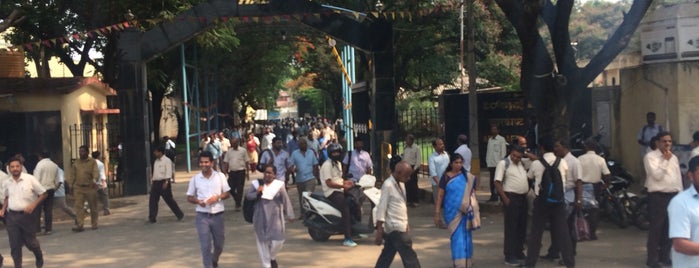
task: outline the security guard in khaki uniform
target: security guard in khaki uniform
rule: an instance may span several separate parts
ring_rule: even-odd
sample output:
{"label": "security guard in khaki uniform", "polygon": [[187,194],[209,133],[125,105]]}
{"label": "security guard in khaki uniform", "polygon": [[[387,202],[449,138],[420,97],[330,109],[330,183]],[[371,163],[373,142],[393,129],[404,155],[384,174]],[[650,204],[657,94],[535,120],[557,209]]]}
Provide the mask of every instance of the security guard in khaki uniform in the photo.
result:
{"label": "security guard in khaki uniform", "polygon": [[88,156],[89,149],[84,145],[79,147],[79,158],[72,164],[73,174],[72,186],[74,198],[74,209],[76,212],[76,226],[72,230],[76,232],[81,232],[85,229],[83,227],[85,210],[83,209],[84,203],[86,200],[90,209],[91,219],[91,226],[93,230],[98,228],[98,219],[97,196],[99,173],[96,161]]}

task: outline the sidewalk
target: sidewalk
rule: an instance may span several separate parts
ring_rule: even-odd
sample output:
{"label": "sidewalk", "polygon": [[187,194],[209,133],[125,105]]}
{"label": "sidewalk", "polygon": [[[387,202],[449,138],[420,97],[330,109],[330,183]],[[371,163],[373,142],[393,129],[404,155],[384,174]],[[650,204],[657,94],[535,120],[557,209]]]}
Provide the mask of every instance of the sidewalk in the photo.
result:
{"label": "sidewalk", "polygon": [[[100,228],[79,233],[71,233],[72,221],[62,220],[55,222],[53,235],[38,237],[45,255],[45,267],[98,267],[102,268],[181,267],[201,267],[199,244],[194,226],[194,205],[187,203],[185,193],[189,179],[195,174],[180,170],[176,173],[177,183],[173,185],[176,200],[185,213],[185,219],[179,223],[164,203],[160,202],[158,224],[146,224],[148,209],[148,195],[133,196],[112,199],[121,206],[113,208],[110,216],[100,216]],[[301,222],[296,221],[287,225],[287,240],[278,260],[281,267],[373,267],[382,247],[373,245],[373,237],[358,240],[359,247],[347,248],[341,246],[342,236],[334,236],[327,242],[313,242]],[[578,267],[641,267],[645,260],[645,233],[634,228],[620,229],[609,223],[603,222],[598,234],[600,240],[578,244]],[[451,268],[448,230],[433,228],[433,206],[423,201],[419,207],[409,209],[410,226],[415,248],[423,267]],[[242,213],[233,211],[233,200],[225,200],[226,240],[219,267],[260,267],[252,226],[243,220]],[[506,267],[502,262],[502,214],[496,209],[482,212],[482,228],[474,232],[475,262],[478,267]],[[5,258],[5,267],[12,267],[12,261],[6,232],[0,232],[0,252]],[[24,248],[24,266],[33,267],[34,261],[33,254]],[[288,191],[298,214],[296,189],[292,186]],[[538,267],[555,267],[553,262],[540,261]],[[403,267],[397,255],[392,267]],[[479,191],[479,199],[488,197],[486,192]],[[545,234],[543,253],[549,243]],[[261,178],[260,173],[255,173],[251,179]],[[423,180],[420,184],[423,188],[426,182],[429,189],[429,183]]]}

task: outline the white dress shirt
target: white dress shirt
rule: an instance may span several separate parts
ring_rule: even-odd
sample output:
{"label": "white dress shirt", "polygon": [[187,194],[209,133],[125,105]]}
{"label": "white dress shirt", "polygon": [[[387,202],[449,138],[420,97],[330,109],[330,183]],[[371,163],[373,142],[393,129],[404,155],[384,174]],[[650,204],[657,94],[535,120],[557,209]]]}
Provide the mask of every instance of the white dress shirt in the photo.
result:
{"label": "white dress shirt", "polygon": [[575,188],[577,180],[582,180],[584,174],[579,160],[569,152],[562,158],[566,161],[568,168],[566,176],[567,180],[565,182],[565,189],[568,190]]}
{"label": "white dress shirt", "polygon": [[462,156],[463,160],[463,166],[466,171],[469,172],[471,171],[471,166],[472,152],[469,147],[465,144],[461,144],[455,151],[455,153],[457,153]]}
{"label": "white dress shirt", "polygon": [[153,170],[152,181],[168,180],[171,179],[172,173],[172,163],[170,159],[164,155],[163,155],[159,158],[158,158],[154,161]]}
{"label": "white dress shirt", "polygon": [[602,175],[609,175],[610,173],[606,163],[605,159],[595,153],[595,151],[589,151],[584,154],[578,157],[579,162],[581,167],[584,172],[582,179],[583,182],[588,183],[598,183],[602,181]]}
{"label": "white dress shirt", "polygon": [[[216,171],[212,171],[211,177],[207,178],[200,172],[190,180],[186,194],[188,196],[192,196],[199,200],[205,200],[213,196],[222,194],[222,193],[230,191],[230,188],[224,175],[224,174]],[[220,200],[212,204],[207,204],[204,208],[197,204],[195,210],[199,212],[215,214],[224,211],[224,204],[222,200]]]}
{"label": "white dress shirt", "polygon": [[52,161],[48,158],[44,158],[38,162],[34,170],[34,177],[41,183],[44,188],[48,190],[53,189],[55,190],[57,186],[57,181],[56,179],[58,175],[58,171],[59,167]]}
{"label": "white dress shirt", "polygon": [[[543,154],[543,158],[538,161],[532,162],[531,166],[527,174],[528,178],[535,179],[535,194],[538,195],[542,177],[545,170],[544,165],[539,161],[545,160],[549,165],[553,165],[555,161],[556,157],[552,152],[548,152]],[[558,168],[562,178],[564,186],[566,182],[566,177],[568,166],[565,160],[561,158]],[[565,191],[565,189],[562,190]]]}
{"label": "white dress shirt", "polygon": [[319,176],[321,181],[321,186],[324,196],[327,197],[331,195],[335,191],[343,193],[343,188],[331,188],[326,184],[326,180],[330,179],[333,183],[342,184],[343,182],[342,176],[343,172],[341,168],[341,163],[337,161],[333,164],[333,160],[327,159],[322,165],[319,172]]}
{"label": "white dress shirt", "polygon": [[529,185],[526,171],[522,162],[515,164],[512,160],[510,156],[508,156],[510,163],[507,167],[506,160],[502,160],[497,164],[494,177],[494,180],[503,183],[503,189],[505,192],[509,192],[517,194],[526,194],[529,190]]}
{"label": "white dress shirt", "polygon": [[10,176],[5,182],[6,187],[5,194],[8,199],[7,209],[14,211],[22,211],[37,199],[39,195],[43,194],[46,190],[45,189],[34,176],[26,173],[21,173],[20,177],[16,180]]}
{"label": "white dress shirt", "polygon": [[682,182],[681,171],[679,165],[678,158],[673,154],[669,160],[666,160],[663,156],[660,150],[655,150],[646,154],[643,159],[645,171],[647,175],[645,185],[649,192],[661,192],[672,193],[682,191],[683,187]]}
{"label": "white dress shirt", "polygon": [[507,143],[504,137],[498,135],[489,139],[487,144],[486,159],[486,163],[488,168],[492,168],[496,167],[497,163],[505,157],[507,151],[506,150]]}
{"label": "white dress shirt", "polygon": [[421,163],[421,155],[420,148],[414,143],[410,146],[405,146],[403,153],[402,159],[412,166],[414,170],[416,170],[420,167]]}
{"label": "white dress shirt", "polygon": [[403,183],[397,182],[393,176],[391,176],[385,180],[381,188],[381,196],[377,206],[376,217],[376,221],[384,222],[383,227],[386,234],[393,232],[393,231],[406,232],[408,225],[408,216],[406,203],[405,190]]}

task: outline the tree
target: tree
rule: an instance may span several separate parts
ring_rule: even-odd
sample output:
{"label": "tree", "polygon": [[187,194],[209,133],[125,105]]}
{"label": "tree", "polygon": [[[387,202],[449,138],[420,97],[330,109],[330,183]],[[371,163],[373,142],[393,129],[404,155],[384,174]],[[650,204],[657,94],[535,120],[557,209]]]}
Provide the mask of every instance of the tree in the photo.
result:
{"label": "tree", "polygon": [[[578,67],[571,42],[569,26],[575,0],[559,0],[554,2],[549,0],[529,0],[521,1],[495,0],[515,29],[522,46],[521,76],[520,81],[521,88],[534,108],[541,133],[553,135],[557,137],[569,137],[569,114],[577,108],[570,104],[586,87],[628,44],[635,30],[651,4],[652,0],[634,0],[623,20],[615,31],[604,43],[602,47],[585,66]],[[549,31],[551,45],[551,52],[539,31]]]}

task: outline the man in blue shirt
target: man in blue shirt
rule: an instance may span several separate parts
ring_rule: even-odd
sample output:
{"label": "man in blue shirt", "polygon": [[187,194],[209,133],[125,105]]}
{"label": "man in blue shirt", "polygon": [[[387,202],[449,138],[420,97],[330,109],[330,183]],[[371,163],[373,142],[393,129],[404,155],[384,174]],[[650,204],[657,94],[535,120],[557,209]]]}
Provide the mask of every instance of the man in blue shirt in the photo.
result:
{"label": "man in blue shirt", "polygon": [[699,192],[699,157],[695,156],[689,162],[689,169],[687,173],[692,182],[691,186],[673,198],[668,206],[669,226],[669,236],[672,240],[672,247],[671,258],[673,267],[695,267],[699,262],[699,223]]}
{"label": "man in blue shirt", "polygon": [[313,193],[315,191],[315,187],[317,183],[316,179],[319,173],[318,162],[314,152],[308,149],[307,139],[301,138],[298,142],[299,149],[293,151],[290,158],[291,165],[290,171],[296,174],[296,181],[299,204],[302,216],[305,212],[302,205],[302,192],[309,192]]}
{"label": "man in blue shirt", "polygon": [[[439,181],[446,169],[449,164],[450,160],[448,153],[445,152],[445,146],[443,140],[438,138],[433,141],[433,147],[435,151],[433,153],[428,160],[429,173],[431,186],[432,187],[433,199],[436,204],[438,188]],[[444,229],[446,228],[446,225],[443,223],[437,227]]]}

